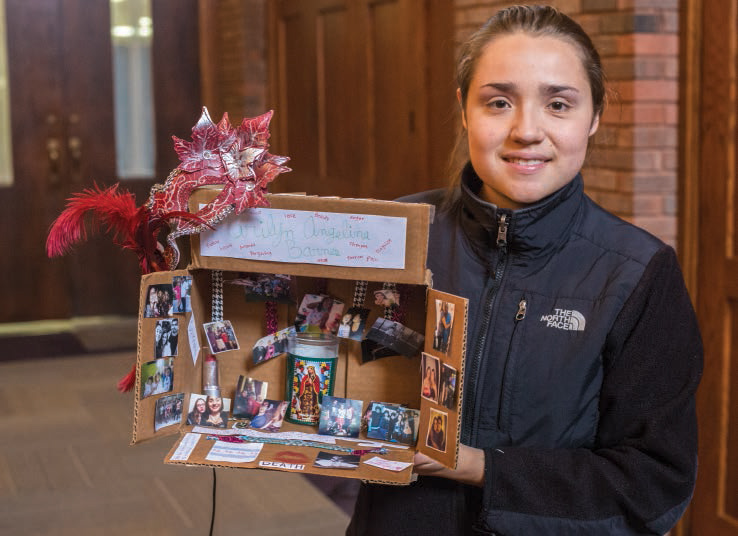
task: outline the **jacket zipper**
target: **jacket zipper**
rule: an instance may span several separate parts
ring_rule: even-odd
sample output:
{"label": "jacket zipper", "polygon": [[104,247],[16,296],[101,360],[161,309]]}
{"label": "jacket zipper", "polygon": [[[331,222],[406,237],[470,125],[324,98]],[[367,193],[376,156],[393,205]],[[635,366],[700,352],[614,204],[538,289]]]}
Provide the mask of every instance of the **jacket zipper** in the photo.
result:
{"label": "jacket zipper", "polygon": [[511,362],[514,342],[516,338],[516,332],[521,321],[525,319],[527,312],[527,300],[523,296],[518,305],[518,310],[515,316],[514,321],[513,330],[510,339],[503,372],[498,409],[498,415],[497,422],[498,430],[505,431],[503,424],[506,419],[506,409],[509,402],[506,403],[510,396],[507,392],[508,385],[511,381],[513,365]]}
{"label": "jacket zipper", "polygon": [[494,278],[486,294],[482,320],[474,352],[469,363],[469,370],[464,379],[464,402],[462,410],[462,418],[461,441],[468,445],[472,445],[472,436],[475,414],[475,403],[478,377],[493,309],[495,298],[501,284],[501,279],[506,267],[508,239],[507,235],[509,223],[507,214],[500,214],[498,220],[497,246],[499,251],[498,257],[494,272]]}

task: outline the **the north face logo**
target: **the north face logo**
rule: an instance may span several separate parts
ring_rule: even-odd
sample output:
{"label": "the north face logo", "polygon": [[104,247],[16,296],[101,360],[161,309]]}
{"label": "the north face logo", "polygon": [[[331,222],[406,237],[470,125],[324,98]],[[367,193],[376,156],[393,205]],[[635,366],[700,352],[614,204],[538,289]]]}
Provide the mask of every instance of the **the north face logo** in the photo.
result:
{"label": "the north face logo", "polygon": [[541,316],[541,322],[546,322],[546,327],[550,327],[558,329],[576,331],[584,331],[586,322],[585,318],[580,312],[573,310],[555,309],[553,314],[545,315]]}

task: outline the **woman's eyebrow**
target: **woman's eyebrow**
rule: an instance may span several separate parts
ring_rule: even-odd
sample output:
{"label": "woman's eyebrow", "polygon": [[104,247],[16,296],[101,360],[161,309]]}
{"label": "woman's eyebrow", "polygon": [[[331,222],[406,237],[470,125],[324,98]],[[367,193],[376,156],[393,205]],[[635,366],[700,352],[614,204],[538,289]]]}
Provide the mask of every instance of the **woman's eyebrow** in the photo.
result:
{"label": "woman's eyebrow", "polygon": [[489,82],[491,83],[483,84],[482,88],[486,87],[495,89],[501,92],[512,93],[516,91],[517,87],[516,83],[510,82]]}
{"label": "woman's eyebrow", "polygon": [[576,87],[564,85],[546,85],[541,88],[541,93],[547,95],[551,95],[569,92],[578,93],[580,92]]}

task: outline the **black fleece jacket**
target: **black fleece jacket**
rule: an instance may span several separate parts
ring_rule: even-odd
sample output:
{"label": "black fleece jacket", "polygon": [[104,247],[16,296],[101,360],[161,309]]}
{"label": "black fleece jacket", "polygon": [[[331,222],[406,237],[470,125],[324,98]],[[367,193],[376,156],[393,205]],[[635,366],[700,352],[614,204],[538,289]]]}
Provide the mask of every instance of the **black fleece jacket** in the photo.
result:
{"label": "black fleece jacket", "polygon": [[402,200],[434,204],[437,208],[430,235],[428,265],[434,275],[434,287],[470,299],[462,420],[462,442],[485,450],[485,482],[482,490],[437,478],[422,477],[406,488],[363,484],[347,535],[407,534],[588,535],[665,534],[679,518],[691,499],[696,473],[697,433],[694,396],[702,372],[702,346],[696,320],[673,249],[651,235],[602,210],[584,194],[581,175],[541,202],[517,211],[500,210],[476,196],[482,184],[470,166],[466,166],[456,203],[442,209],[443,191],[436,190]]}

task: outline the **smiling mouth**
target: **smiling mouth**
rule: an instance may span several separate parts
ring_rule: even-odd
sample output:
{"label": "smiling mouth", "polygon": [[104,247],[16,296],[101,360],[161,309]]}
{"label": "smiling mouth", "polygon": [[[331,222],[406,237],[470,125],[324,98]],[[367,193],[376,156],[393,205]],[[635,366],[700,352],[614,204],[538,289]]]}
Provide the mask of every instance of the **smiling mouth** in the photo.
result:
{"label": "smiling mouth", "polygon": [[523,166],[534,166],[542,164],[547,162],[549,160],[539,159],[530,159],[514,158],[510,158],[504,157],[503,159],[508,162],[511,163]]}

